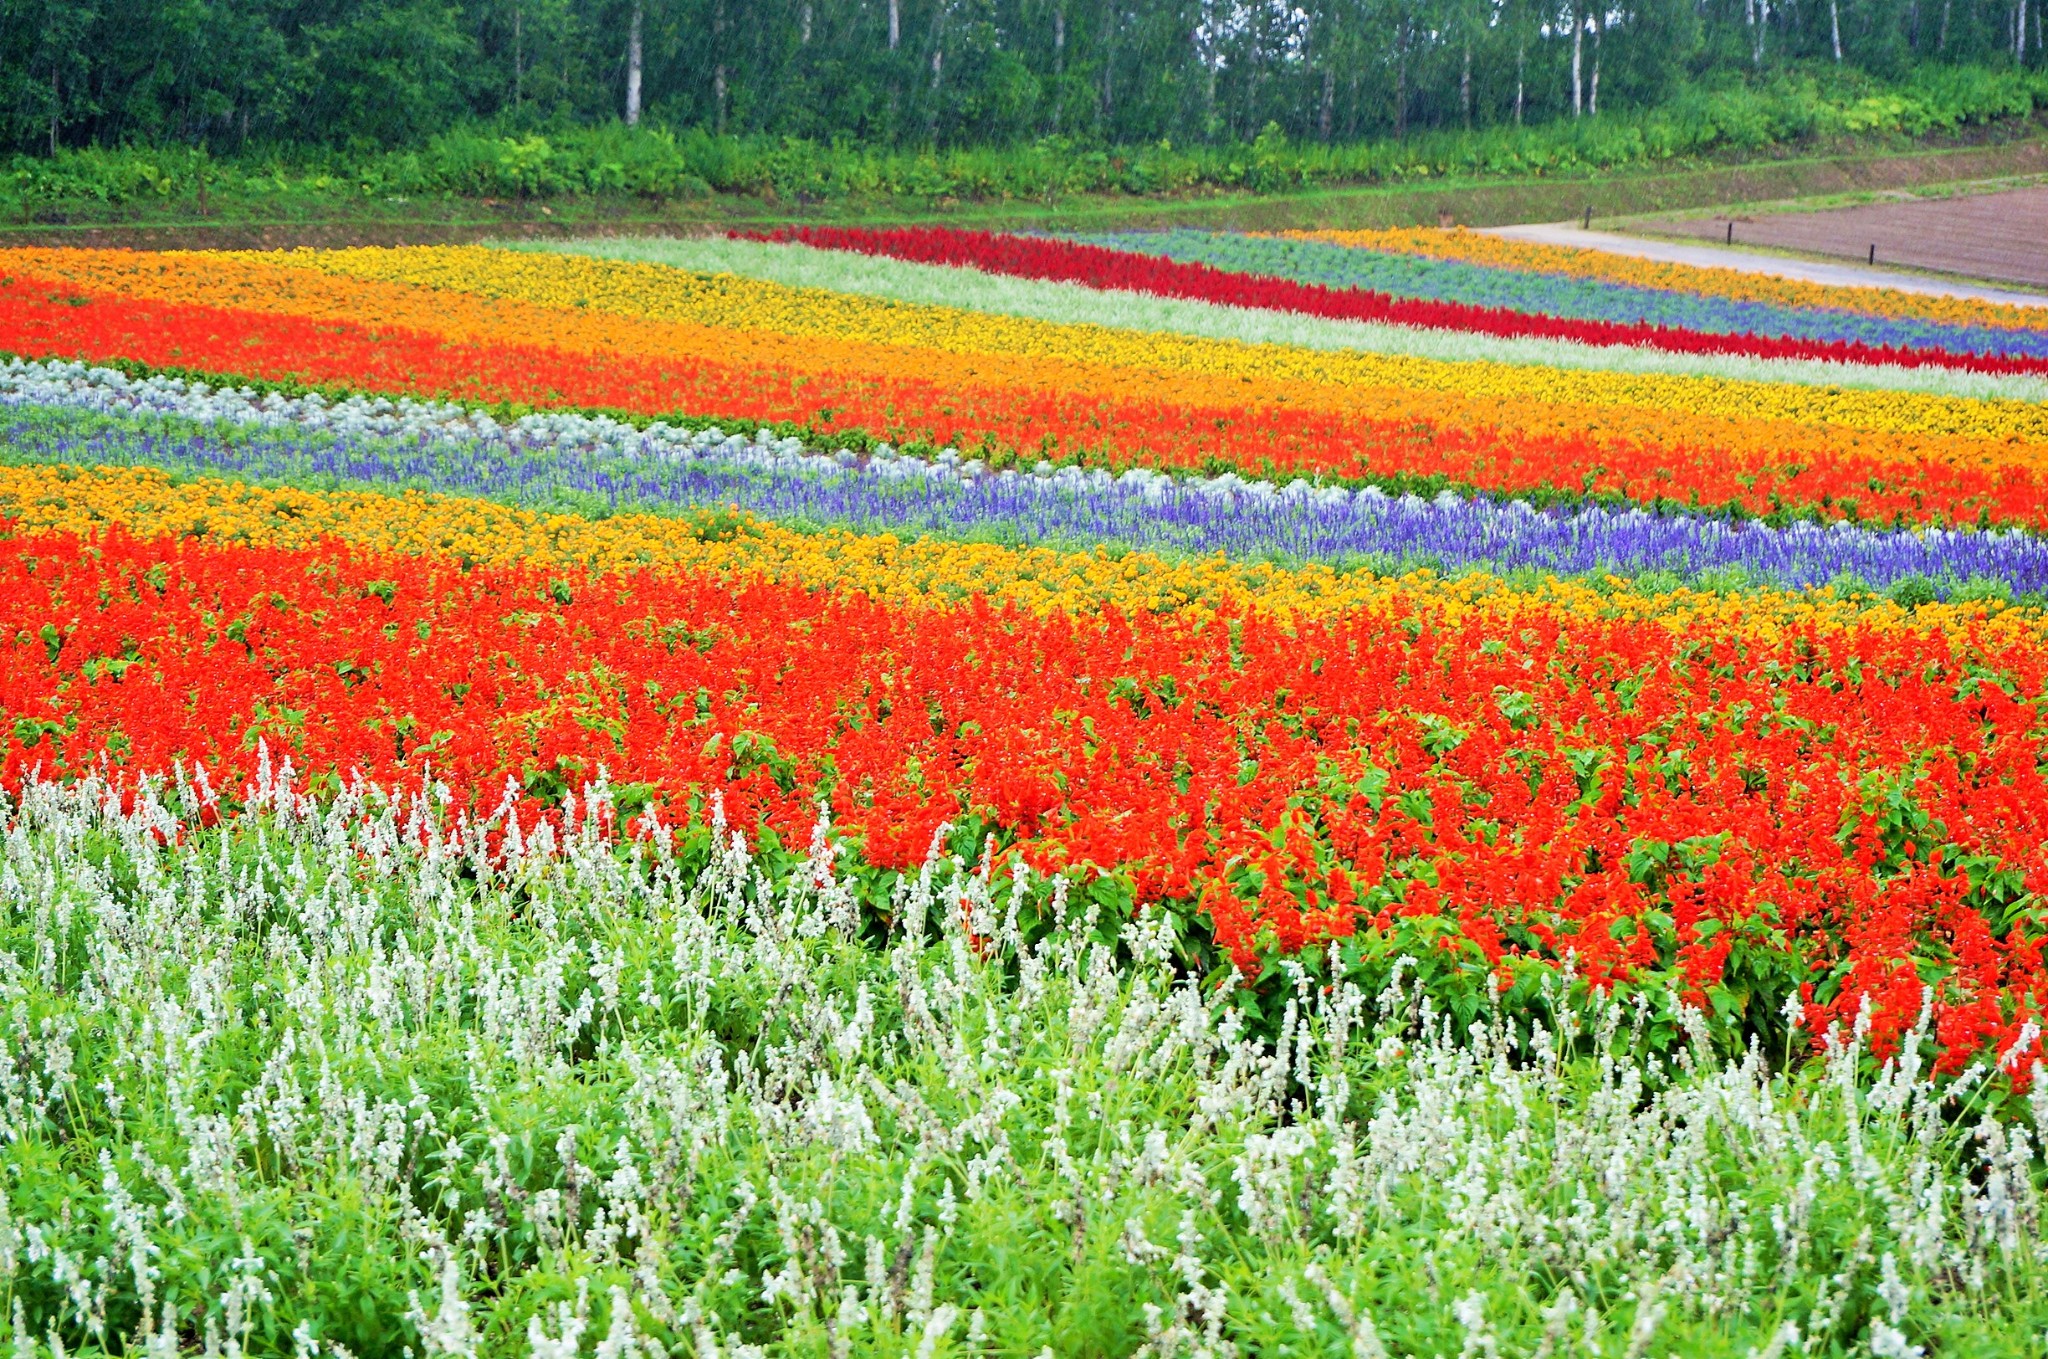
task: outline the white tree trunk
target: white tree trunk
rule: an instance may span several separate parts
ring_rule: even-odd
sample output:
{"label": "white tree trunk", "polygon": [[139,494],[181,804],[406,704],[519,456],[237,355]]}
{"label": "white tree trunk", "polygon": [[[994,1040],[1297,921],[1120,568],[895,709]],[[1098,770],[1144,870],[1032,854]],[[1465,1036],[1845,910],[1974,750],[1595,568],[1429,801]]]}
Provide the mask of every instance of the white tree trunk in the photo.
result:
{"label": "white tree trunk", "polygon": [[1102,43],[1102,76],[1098,99],[1098,126],[1106,132],[1111,127],[1114,114],[1114,82],[1117,30],[1117,6],[1114,2],[1104,5],[1104,19]]}
{"label": "white tree trunk", "polygon": [[725,54],[726,13],[724,0],[713,0],[711,19],[712,46],[716,56],[713,75],[715,130],[722,136],[726,130],[728,84]]}
{"label": "white tree trunk", "polygon": [[901,19],[901,0],[889,0],[888,11],[888,49],[893,52],[899,49],[900,43]]}
{"label": "white tree trunk", "polygon": [[1054,78],[1050,131],[1057,136],[1061,130],[1063,95],[1064,53],[1066,42],[1066,20],[1064,4],[1056,4],[1053,9],[1053,64]]}
{"label": "white tree trunk", "polygon": [[1597,117],[1598,109],[1598,98],[1601,70],[1601,58],[1603,29],[1597,9],[1590,19],[1593,35],[1593,57],[1587,113]]}
{"label": "white tree trunk", "polygon": [[1830,0],[1829,8],[1830,12],[1832,49],[1833,60],[1838,66],[1843,62],[1843,55],[1839,17],[1839,0]]}
{"label": "white tree trunk", "polygon": [[1409,95],[1406,80],[1406,67],[1408,28],[1405,18],[1398,27],[1396,35],[1396,57],[1394,103],[1394,132],[1397,139],[1405,136]]}
{"label": "white tree trunk", "polygon": [[1573,39],[1571,67],[1573,114],[1575,118],[1583,115],[1582,51],[1585,21],[1573,8]]}
{"label": "white tree trunk", "polygon": [[644,10],[643,0],[636,0],[631,13],[628,43],[628,62],[625,121],[628,126],[637,126],[641,112],[643,49],[642,41]]}

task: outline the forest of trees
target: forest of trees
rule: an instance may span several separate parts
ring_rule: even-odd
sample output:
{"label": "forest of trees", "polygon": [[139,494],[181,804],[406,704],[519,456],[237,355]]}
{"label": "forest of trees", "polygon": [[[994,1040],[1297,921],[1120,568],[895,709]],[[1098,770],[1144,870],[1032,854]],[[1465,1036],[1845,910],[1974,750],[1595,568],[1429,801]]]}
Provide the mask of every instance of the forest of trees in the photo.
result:
{"label": "forest of trees", "polygon": [[1054,135],[1104,143],[1246,141],[1271,122],[1297,141],[1348,141],[1430,127],[1492,126],[1643,107],[1690,85],[1749,79],[1793,63],[1896,79],[1921,61],[2042,66],[2042,0],[0,0],[0,151],[181,142],[224,154],[275,145],[377,147],[411,145],[451,127],[483,122],[507,131],[639,119],[679,127],[896,146],[1002,145]]}

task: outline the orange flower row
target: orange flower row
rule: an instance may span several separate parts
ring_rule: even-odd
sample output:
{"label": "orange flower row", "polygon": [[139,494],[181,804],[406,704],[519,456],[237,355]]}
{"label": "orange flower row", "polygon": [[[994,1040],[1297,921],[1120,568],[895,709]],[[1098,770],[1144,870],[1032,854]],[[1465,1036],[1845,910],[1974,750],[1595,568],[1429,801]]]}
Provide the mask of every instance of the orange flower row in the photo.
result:
{"label": "orange flower row", "polygon": [[[339,275],[271,257],[13,251],[1,258],[0,349],[107,358],[482,398],[779,420],[1036,455],[1043,451],[1184,468],[1218,461],[1258,473],[1433,478],[1512,492],[1544,487],[1741,506],[1756,512],[1815,504],[1835,513],[2045,522],[2048,435],[1996,430],[1960,402],[1911,405],[1917,429],[1889,430],[1654,407],[1310,380],[1329,355],[1305,356],[1301,381],[1260,381],[1251,363],[1270,347],[1214,345],[1202,351],[1242,365],[1216,372],[1132,361],[1113,346],[1099,358],[971,350],[958,330],[936,345],[835,338],[796,327],[745,326],[748,280],[709,279],[700,317],[728,302],[734,324],[621,312],[620,275],[602,270],[550,276],[606,282],[614,293],[555,302]],[[1820,414],[1873,410],[1855,394],[1818,394]]]}

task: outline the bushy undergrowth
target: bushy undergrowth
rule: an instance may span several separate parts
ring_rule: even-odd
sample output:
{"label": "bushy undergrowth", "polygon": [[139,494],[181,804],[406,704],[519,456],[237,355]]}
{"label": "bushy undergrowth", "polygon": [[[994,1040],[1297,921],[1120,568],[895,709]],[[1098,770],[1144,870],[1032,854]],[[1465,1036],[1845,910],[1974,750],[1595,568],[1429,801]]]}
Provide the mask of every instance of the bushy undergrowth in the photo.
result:
{"label": "bushy undergrowth", "polygon": [[1248,144],[1101,146],[1054,137],[1023,145],[922,151],[615,125],[511,133],[480,125],[444,132],[416,149],[361,154],[304,147],[217,159],[200,147],[172,146],[64,151],[54,158],[17,156],[0,167],[0,213],[172,200],[229,203],[311,199],[440,196],[516,199],[608,194],[662,200],[731,192],[793,202],[881,198],[1041,199],[1083,193],[1156,194],[1211,189],[1265,192],[1324,185],[1384,183],[1447,176],[1537,176],[1618,168],[1715,153],[1755,153],[1822,138],[1909,137],[2029,116],[2048,103],[2048,74],[2016,70],[1926,66],[1898,85],[1795,70],[1755,86],[1691,87],[1671,102],[1644,111],[1523,127],[1451,130],[1345,145],[1291,143],[1274,127]]}
{"label": "bushy undergrowth", "polygon": [[97,783],[30,785],[7,811],[0,871],[0,1315],[11,1315],[17,1353],[801,1355],[1880,1355],[2021,1353],[2047,1320],[2037,1138],[2048,1099],[2001,1096],[2009,1078],[1980,1067],[1937,1088],[1919,1063],[1917,1038],[1880,1067],[1849,1033],[1802,1063],[1757,1049],[1722,1061],[1686,1013],[1660,1047],[1646,1002],[1602,1003],[1561,982],[1518,1023],[1453,1025],[1401,965],[1378,995],[1278,966],[1257,992],[1188,976],[1170,916],[1110,919],[1068,887],[935,855],[920,874],[856,884],[823,827],[810,855],[756,854],[723,825],[621,833],[606,789],[567,799],[557,822],[444,826],[445,795],[393,796],[360,785],[315,804],[279,776],[232,810],[182,781],[126,798]]}

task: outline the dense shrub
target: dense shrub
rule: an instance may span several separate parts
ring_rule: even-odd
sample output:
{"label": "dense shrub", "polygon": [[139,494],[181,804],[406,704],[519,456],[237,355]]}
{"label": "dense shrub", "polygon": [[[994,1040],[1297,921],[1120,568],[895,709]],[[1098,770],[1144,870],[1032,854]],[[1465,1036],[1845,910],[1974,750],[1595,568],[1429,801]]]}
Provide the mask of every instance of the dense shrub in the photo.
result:
{"label": "dense shrub", "polygon": [[1954,67],[1922,69],[1897,86],[1850,85],[1794,73],[1761,86],[1695,87],[1643,114],[1335,145],[1292,143],[1272,126],[1249,144],[1093,146],[1054,136],[1012,146],[918,152],[613,124],[510,135],[482,124],[444,132],[414,149],[365,155],[296,149],[236,160],[213,160],[203,149],[150,147],[64,151],[53,157],[15,157],[0,170],[0,209],[22,214],[50,207],[222,196],[256,199],[286,194],[380,198],[444,195],[506,199],[618,194],[666,200],[729,192],[795,203],[870,197],[1037,199],[1087,193],[1160,194],[1206,189],[1270,192],[1325,185],[1381,183],[1449,176],[1538,176],[1615,168],[1716,153],[1753,154],[1817,139],[1916,136],[2025,117],[2048,104],[2048,74]]}

